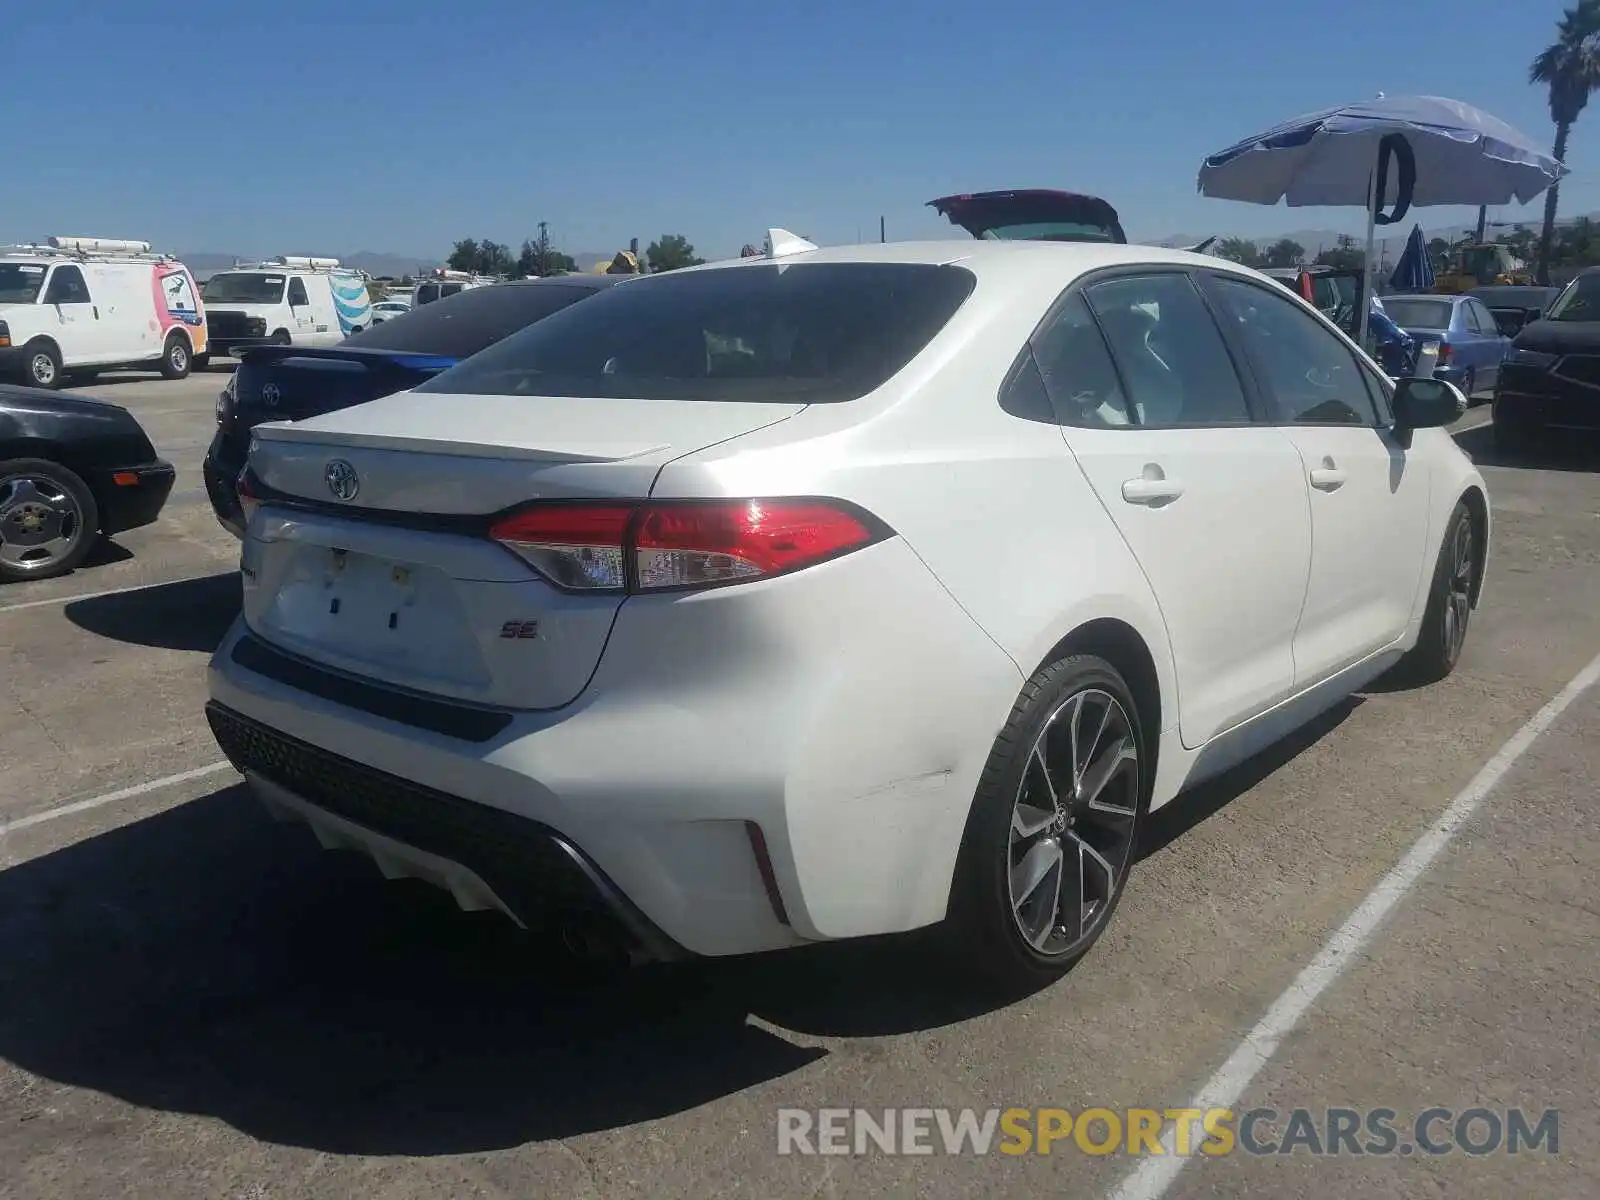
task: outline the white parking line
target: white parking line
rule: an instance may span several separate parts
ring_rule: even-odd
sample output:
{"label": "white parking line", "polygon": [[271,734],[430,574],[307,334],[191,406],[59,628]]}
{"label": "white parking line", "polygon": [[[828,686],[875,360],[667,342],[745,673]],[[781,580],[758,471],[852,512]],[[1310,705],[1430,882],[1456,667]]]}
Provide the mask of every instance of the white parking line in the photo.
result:
{"label": "white parking line", "polygon": [[154,588],[201,581],[224,572],[212,571],[199,576],[185,577],[173,580],[162,580],[86,593],[79,593],[45,598],[0,606],[0,614],[80,601],[96,599]]}
{"label": "white parking line", "polygon": [[0,823],[0,837],[12,832],[139,796],[173,785],[217,774],[232,769],[230,762],[222,761],[75,802],[71,802],[49,809]]}
{"label": "white parking line", "polygon": [[[1502,746],[1372,891],[1275,1002],[1191,1103],[1194,1109],[1233,1108],[1252,1081],[1315,1002],[1356,960],[1356,955],[1513,766],[1561,714],[1600,679],[1599,654]],[[1175,1151],[1176,1128],[1169,1128],[1162,1140],[1163,1154],[1145,1158],[1112,1194],[1111,1200],[1157,1200],[1165,1194],[1191,1155],[1179,1156]]]}

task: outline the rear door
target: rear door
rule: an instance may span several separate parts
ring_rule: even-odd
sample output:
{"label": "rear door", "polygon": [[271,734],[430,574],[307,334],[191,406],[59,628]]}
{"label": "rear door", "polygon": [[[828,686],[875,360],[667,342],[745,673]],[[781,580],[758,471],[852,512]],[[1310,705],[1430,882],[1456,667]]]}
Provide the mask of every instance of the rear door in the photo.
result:
{"label": "rear door", "polygon": [[1493,315],[1481,301],[1475,298],[1468,298],[1463,305],[1465,315],[1475,333],[1478,343],[1476,380],[1479,390],[1491,388],[1497,381],[1501,364],[1509,351],[1510,339],[1502,333]]}
{"label": "rear door", "polygon": [[1304,607],[1294,639],[1295,690],[1304,690],[1395,641],[1406,631],[1425,559],[1430,480],[1425,460],[1408,454],[1393,437],[1383,387],[1344,341],[1300,307],[1274,290],[1234,276],[1206,273],[1206,288],[1229,317],[1253,370],[1260,393],[1272,406],[1269,417],[1299,452],[1301,505],[1309,500],[1313,551]]}
{"label": "rear door", "polygon": [[1065,297],[1034,349],[1071,450],[1152,585],[1172,646],[1181,702],[1181,740],[1192,748],[1287,697],[1294,680],[1293,640],[1310,568],[1311,528],[1300,460],[1293,445],[1276,429],[1254,423],[1244,384],[1203,298],[1185,272],[1141,272],[1107,277]]}

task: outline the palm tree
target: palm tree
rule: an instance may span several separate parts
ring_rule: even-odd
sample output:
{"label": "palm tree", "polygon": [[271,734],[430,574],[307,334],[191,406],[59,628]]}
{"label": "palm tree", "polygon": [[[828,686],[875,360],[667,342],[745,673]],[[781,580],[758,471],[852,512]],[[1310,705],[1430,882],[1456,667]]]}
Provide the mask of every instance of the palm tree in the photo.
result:
{"label": "palm tree", "polygon": [[[1557,40],[1538,55],[1529,69],[1530,83],[1547,86],[1550,112],[1557,129],[1553,152],[1555,159],[1564,160],[1571,129],[1595,91],[1600,90],[1600,0],[1580,0],[1575,6],[1565,10],[1559,23]],[[1539,283],[1547,285],[1549,281],[1549,261],[1553,240],[1558,201],[1558,186],[1552,185],[1547,192],[1537,263]]]}

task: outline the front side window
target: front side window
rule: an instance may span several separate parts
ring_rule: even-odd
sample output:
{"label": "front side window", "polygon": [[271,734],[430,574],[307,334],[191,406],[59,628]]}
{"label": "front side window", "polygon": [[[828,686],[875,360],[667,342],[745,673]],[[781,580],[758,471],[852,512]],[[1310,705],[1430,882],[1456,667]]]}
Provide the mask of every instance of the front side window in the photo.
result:
{"label": "front side window", "polygon": [[1270,392],[1280,420],[1288,423],[1377,425],[1377,411],[1353,353],[1340,338],[1307,313],[1264,288],[1233,278],[1216,276],[1211,283],[1223,309],[1237,324],[1239,335],[1262,383]]}
{"label": "front side window", "polygon": [[59,265],[52,273],[46,294],[45,304],[68,304],[91,303],[91,297],[81,271],[77,266]]}
{"label": "front side window", "polygon": [[1091,285],[1084,292],[1106,338],[1136,424],[1150,427],[1249,423],[1252,418],[1238,374],[1208,307],[1186,273],[1163,273],[1121,277]]}
{"label": "front side window", "polygon": [[423,385],[419,391],[510,395],[796,403],[843,402],[867,395],[909,363],[948,322],[977,284],[974,275],[960,267],[902,263],[764,264],[673,272],[628,281],[524,329]]}

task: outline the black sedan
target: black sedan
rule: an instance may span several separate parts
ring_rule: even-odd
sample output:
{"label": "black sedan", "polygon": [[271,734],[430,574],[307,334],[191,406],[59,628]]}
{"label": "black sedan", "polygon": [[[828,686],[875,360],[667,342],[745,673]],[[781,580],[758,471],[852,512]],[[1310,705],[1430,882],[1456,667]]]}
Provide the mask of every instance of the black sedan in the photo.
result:
{"label": "black sedan", "polygon": [[1514,338],[1527,325],[1539,320],[1557,297],[1561,288],[1533,285],[1491,285],[1471,289],[1467,294],[1480,300],[1491,312],[1501,333],[1505,336]]}
{"label": "black sedan", "polygon": [[216,410],[217,429],[203,464],[203,476],[211,504],[221,525],[242,538],[244,524],[236,484],[247,460],[251,429],[262,422],[303,419],[361,404],[412,388],[467,357],[557,311],[627,279],[623,276],[567,275],[474,287],[382,322],[329,349],[310,349],[266,344],[239,348],[240,363],[219,398]]}
{"label": "black sedan", "polygon": [[1574,432],[1600,432],[1600,268],[1581,273],[1562,290],[1543,318],[1525,326],[1513,341],[1510,355],[1502,365],[1493,401],[1493,419],[1496,442],[1511,451],[1550,435],[1560,436]]}
{"label": "black sedan", "polygon": [[0,583],[60,576],[79,566],[101,537],[154,523],[171,492],[175,477],[174,466],[158,457],[148,436],[128,410],[108,402],[29,387],[0,386]]}

